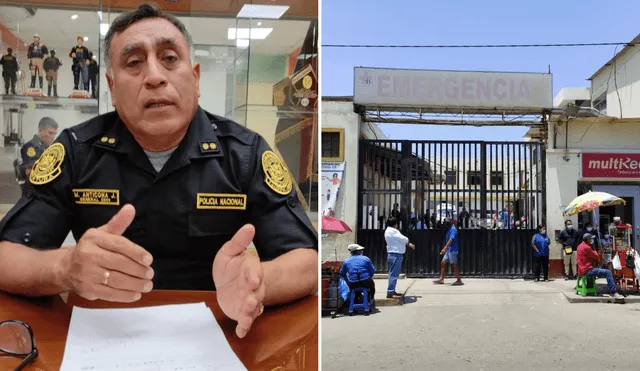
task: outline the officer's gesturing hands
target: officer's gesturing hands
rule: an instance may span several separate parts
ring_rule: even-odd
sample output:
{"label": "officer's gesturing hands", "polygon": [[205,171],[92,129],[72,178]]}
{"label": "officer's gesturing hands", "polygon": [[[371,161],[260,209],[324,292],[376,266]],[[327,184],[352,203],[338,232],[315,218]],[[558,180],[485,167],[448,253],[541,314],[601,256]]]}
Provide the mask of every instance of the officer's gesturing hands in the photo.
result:
{"label": "officer's gesturing hands", "polygon": [[254,320],[263,312],[263,301],[265,297],[265,284],[261,262],[258,257],[250,253],[247,249],[254,237],[256,231],[252,225],[245,225],[236,232],[232,239],[222,246],[216,255],[213,264],[213,279],[216,287],[218,303],[225,314],[230,318],[237,321],[236,333],[241,339],[248,333]]}
{"label": "officer's gesturing hands", "polygon": [[62,286],[89,300],[99,299],[118,302],[133,302],[141,298],[141,293],[151,292],[153,285],[151,280],[155,272],[150,266],[152,262],[152,256],[141,247],[130,241],[122,235],[132,222],[135,216],[135,209],[130,205],[125,205],[107,224],[97,228],[87,230],[75,246],[67,248],[68,251],[60,261],[57,268],[57,276]]}

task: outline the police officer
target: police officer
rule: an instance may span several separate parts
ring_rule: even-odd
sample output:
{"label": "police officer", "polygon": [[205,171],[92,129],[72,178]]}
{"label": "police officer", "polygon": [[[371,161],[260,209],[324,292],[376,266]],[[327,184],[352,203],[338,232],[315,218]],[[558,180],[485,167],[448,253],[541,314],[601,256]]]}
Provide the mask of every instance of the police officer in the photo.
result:
{"label": "police officer", "polygon": [[15,95],[16,75],[19,67],[17,61],[16,57],[12,55],[12,48],[7,48],[7,54],[2,56],[0,59],[0,65],[2,65],[3,69],[2,75],[4,80],[5,90],[5,94],[9,95],[9,89],[11,86],[11,91],[13,95]]}
{"label": "police officer", "polygon": [[34,34],[33,38],[34,42],[29,45],[27,55],[29,59],[31,72],[31,83],[30,88],[36,88],[35,79],[36,73],[39,77],[39,81],[40,89],[44,88],[43,87],[43,59],[45,55],[49,53],[47,48],[45,44],[41,42],[38,34]]}
{"label": "police officer", "polygon": [[[239,337],[244,337],[265,306],[284,303],[316,292],[318,269],[317,235],[298,199],[288,168],[259,135],[229,120],[207,113],[198,106],[200,66],[192,64],[190,52],[191,38],[181,21],[151,5],[142,4],[137,9],[117,16],[105,38],[105,60],[109,87],[115,111],[62,131],[57,141],[48,148],[36,163],[30,174],[33,192],[21,198],[0,224],[0,289],[21,294],[46,295],[72,290],[84,298],[124,302],[135,301],[152,289],[216,290],[218,303],[225,314],[238,322],[236,332]],[[78,243],[72,248],[58,249],[70,230]],[[253,240],[259,258],[246,250]]]}
{"label": "police officer", "polygon": [[94,61],[92,52],[89,52],[89,57],[87,61],[88,67],[88,76],[90,85],[89,87],[91,94],[92,98],[97,99],[97,94],[98,92],[97,87],[97,83],[99,72],[99,67],[97,63],[95,59]]}
{"label": "police officer", "polygon": [[44,68],[48,84],[48,96],[52,96],[51,95],[53,85],[53,89],[54,97],[58,97],[57,92],[57,80],[59,67],[63,65],[61,62],[55,55],[55,50],[51,50],[51,56],[44,60]]}
{"label": "police officer", "polygon": [[80,81],[80,77],[82,77],[82,82],[81,89],[89,91],[89,86],[87,62],[86,61],[89,57],[89,52],[87,48],[83,46],[84,38],[78,35],[77,40],[77,45],[72,48],[70,54],[69,52],[69,57],[73,58],[72,70],[74,75],[74,90],[78,90]]}
{"label": "police officer", "polygon": [[38,127],[38,133],[21,147],[19,162],[14,162],[14,166],[17,166],[16,174],[23,194],[25,194],[26,189],[29,185],[27,179],[31,171],[33,166],[36,161],[53,141],[57,134],[58,125],[56,121],[49,117],[43,117],[40,121]]}

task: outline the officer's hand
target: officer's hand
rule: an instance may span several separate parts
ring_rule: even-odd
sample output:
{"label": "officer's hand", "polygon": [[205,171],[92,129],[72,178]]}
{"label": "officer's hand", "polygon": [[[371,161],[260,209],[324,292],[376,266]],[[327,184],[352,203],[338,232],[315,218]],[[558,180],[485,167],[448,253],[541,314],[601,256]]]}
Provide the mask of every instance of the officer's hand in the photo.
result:
{"label": "officer's hand", "polygon": [[152,256],[141,247],[131,242],[122,235],[132,222],[135,215],[135,209],[130,205],[125,205],[107,224],[101,227],[87,230],[74,247],[69,248],[67,254],[63,257],[58,266],[58,276],[64,286],[89,300],[99,299],[117,302],[133,302],[141,298],[141,293],[151,292],[152,286],[153,271],[150,267]]}
{"label": "officer's hand", "polygon": [[265,288],[262,267],[258,257],[251,254],[247,249],[254,237],[256,231],[252,225],[245,225],[236,232],[232,239],[225,244],[217,253],[213,263],[213,279],[216,287],[218,303],[225,314],[230,318],[237,321],[236,333],[238,337],[243,338],[249,331],[254,321],[263,311],[263,301],[265,294]]}

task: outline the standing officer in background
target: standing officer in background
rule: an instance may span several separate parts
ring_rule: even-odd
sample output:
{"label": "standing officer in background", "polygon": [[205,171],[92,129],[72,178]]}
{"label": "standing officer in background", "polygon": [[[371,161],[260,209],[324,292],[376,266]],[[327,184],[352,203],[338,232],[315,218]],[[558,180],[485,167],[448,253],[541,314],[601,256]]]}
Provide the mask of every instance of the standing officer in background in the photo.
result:
{"label": "standing officer in background", "polygon": [[49,117],[43,117],[40,121],[38,127],[38,133],[29,141],[22,146],[20,152],[21,162],[18,170],[20,174],[19,179],[20,186],[24,196],[25,192],[25,188],[28,186],[27,177],[29,176],[33,166],[36,161],[54,140],[57,134],[58,125],[56,121]]}
{"label": "standing officer in background", "polygon": [[55,55],[55,50],[51,50],[51,56],[44,60],[44,69],[46,74],[46,78],[48,83],[48,91],[47,95],[51,97],[52,87],[53,86],[54,97],[58,97],[57,92],[57,80],[59,67],[63,65],[61,62]]}
{"label": "standing officer in background", "polygon": [[90,85],[89,90],[92,98],[97,99],[98,90],[97,89],[97,83],[99,72],[99,67],[95,59],[94,60],[92,52],[89,52],[89,58],[87,59],[88,69],[88,76]]}
{"label": "standing officer in background", "polygon": [[33,39],[34,39],[33,43],[29,45],[28,50],[27,57],[29,58],[31,74],[31,83],[30,87],[35,89],[36,85],[35,82],[35,78],[36,74],[38,75],[40,88],[41,90],[43,87],[43,59],[46,54],[49,54],[47,47],[41,42],[38,34],[34,34]]}
{"label": "standing officer in background", "polygon": [[0,64],[3,68],[2,77],[3,75],[5,90],[5,94],[9,95],[9,89],[11,86],[11,92],[14,96],[16,93],[15,88],[16,84],[18,67],[17,58],[12,55],[12,48],[7,48],[7,54],[2,56],[0,59]]}
{"label": "standing officer in background", "polygon": [[78,35],[77,40],[77,45],[72,48],[70,54],[69,52],[69,57],[73,59],[72,69],[74,77],[74,90],[79,90],[80,78],[81,76],[82,78],[80,89],[83,90],[89,91],[88,69],[86,59],[90,58],[89,57],[89,52],[87,48],[83,46],[84,38]]}
{"label": "standing officer in background", "polygon": [[[142,4],[137,9],[117,16],[105,38],[106,76],[115,110],[63,131],[36,163],[30,174],[33,191],[23,196],[0,223],[0,290],[34,296],[73,291],[85,298],[131,303],[153,289],[216,290],[218,303],[225,314],[238,322],[235,333],[243,338],[265,306],[282,304],[316,292],[318,283],[318,245],[316,232],[299,201],[288,170],[280,158],[259,135],[229,120],[206,112],[198,106],[200,66],[192,63],[191,36],[181,21],[151,5]],[[71,229],[78,244],[70,248],[59,248]],[[246,250],[253,240],[260,258]]]}

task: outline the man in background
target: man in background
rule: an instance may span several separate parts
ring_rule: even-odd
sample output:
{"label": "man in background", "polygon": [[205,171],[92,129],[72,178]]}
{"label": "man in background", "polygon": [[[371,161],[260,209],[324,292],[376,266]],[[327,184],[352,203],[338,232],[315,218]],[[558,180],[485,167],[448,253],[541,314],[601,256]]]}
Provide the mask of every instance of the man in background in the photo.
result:
{"label": "man in background", "polygon": [[562,253],[565,269],[565,280],[575,279],[575,275],[577,274],[576,255],[574,253],[579,242],[578,232],[573,228],[573,224],[571,220],[565,220],[565,229],[557,236],[557,242],[561,244],[562,248]]}
{"label": "man in background", "polygon": [[440,278],[433,283],[438,284],[444,284],[444,280],[447,264],[451,264],[453,266],[456,276],[456,280],[451,286],[461,286],[465,284],[461,280],[459,267],[457,258],[458,256],[458,231],[449,218],[444,221],[444,227],[448,230],[446,236],[446,244],[439,254],[443,256],[441,263]]}
{"label": "man in background", "polygon": [[389,271],[389,282],[387,292],[387,298],[398,298],[402,296],[395,291],[397,280],[401,271],[403,261],[407,246],[415,250],[415,245],[409,242],[408,237],[404,236],[397,228],[397,219],[392,216],[387,219],[387,227],[384,234],[387,247]]}
{"label": "man in background", "polygon": [[25,190],[29,185],[27,180],[36,161],[51,144],[54,140],[57,134],[58,125],[56,121],[49,117],[43,117],[38,124],[38,133],[21,147],[20,154],[20,163],[18,172],[20,173],[19,182],[24,196]]}
{"label": "man in background", "polygon": [[363,255],[364,247],[357,244],[352,244],[348,246],[351,256],[345,259],[340,270],[340,276],[346,281],[350,291],[356,288],[367,288],[369,293],[369,300],[374,299],[375,289],[375,284],[373,280],[375,269],[371,261],[368,257]]}
{"label": "man in background", "polygon": [[14,96],[16,93],[15,88],[17,79],[16,75],[19,68],[16,57],[12,53],[12,48],[8,48],[7,53],[0,58],[0,64],[3,68],[2,77],[3,75],[5,90],[5,94],[9,95],[9,89],[11,86],[11,92]]}
{"label": "man in background", "polygon": [[60,60],[55,56],[55,50],[51,50],[50,56],[44,60],[43,66],[46,74],[46,78],[48,83],[48,90],[47,95],[51,96],[53,87],[53,96],[58,98],[57,89],[57,83],[58,73],[59,67],[63,65]]}
{"label": "man in background", "polygon": [[[83,44],[84,38],[78,35],[77,40],[77,45],[72,48],[70,54],[69,52],[69,57],[73,59],[72,69],[74,77],[74,90],[78,90],[80,85],[80,88],[84,90],[89,91],[88,69],[86,61],[89,57],[89,51]],[[81,86],[80,83],[80,77],[82,77]]]}
{"label": "man in background", "polygon": [[29,59],[30,64],[31,76],[31,83],[30,87],[35,89],[36,85],[35,78],[36,74],[38,75],[40,89],[44,88],[43,87],[43,60],[45,55],[49,53],[47,46],[42,43],[38,34],[34,34],[33,39],[33,43],[29,45],[27,55]]}

